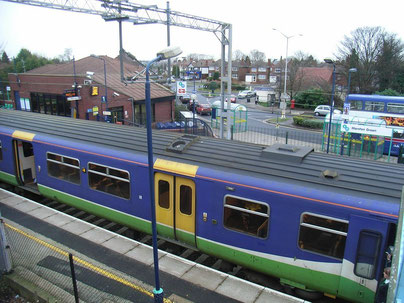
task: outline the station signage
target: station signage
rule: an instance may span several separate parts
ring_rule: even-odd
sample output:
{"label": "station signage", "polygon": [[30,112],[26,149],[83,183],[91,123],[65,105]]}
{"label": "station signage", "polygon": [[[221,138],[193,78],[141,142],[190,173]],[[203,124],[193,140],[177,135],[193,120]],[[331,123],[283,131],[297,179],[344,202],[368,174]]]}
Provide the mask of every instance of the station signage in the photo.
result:
{"label": "station signage", "polygon": [[67,97],[67,101],[77,101],[82,99],[81,96],[74,96],[70,97]]}
{"label": "station signage", "polygon": [[392,129],[390,128],[374,126],[358,125],[356,124],[344,123],[342,124],[341,125],[341,132],[354,133],[368,135],[392,137]]}
{"label": "station signage", "polygon": [[64,92],[65,96],[68,97],[72,97],[77,96],[76,90],[74,89],[66,89]]}
{"label": "station signage", "polygon": [[176,94],[179,96],[185,95],[187,90],[187,82],[185,81],[177,81],[176,83],[177,85]]}

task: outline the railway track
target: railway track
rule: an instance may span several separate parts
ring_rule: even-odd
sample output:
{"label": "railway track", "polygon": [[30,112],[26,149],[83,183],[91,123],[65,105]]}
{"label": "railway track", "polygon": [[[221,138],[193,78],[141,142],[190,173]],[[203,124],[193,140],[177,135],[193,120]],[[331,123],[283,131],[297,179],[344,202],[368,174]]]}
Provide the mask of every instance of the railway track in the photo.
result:
{"label": "railway track", "polygon": [[[162,250],[180,257],[194,262],[237,277],[253,283],[258,284],[271,289],[318,303],[345,303],[349,301],[338,299],[334,299],[323,296],[319,298],[315,295],[319,294],[314,292],[312,298],[307,294],[304,296],[300,296],[293,290],[287,287],[282,286],[278,278],[268,276],[228,262],[224,260],[202,253],[194,248],[181,245],[172,241],[158,237],[158,248]],[[37,202],[43,205],[59,211],[74,217],[80,220],[97,226],[125,237],[142,243],[146,245],[152,246],[152,236],[127,227],[73,207],[57,201],[45,198],[31,190],[0,183],[0,187],[13,193]]]}

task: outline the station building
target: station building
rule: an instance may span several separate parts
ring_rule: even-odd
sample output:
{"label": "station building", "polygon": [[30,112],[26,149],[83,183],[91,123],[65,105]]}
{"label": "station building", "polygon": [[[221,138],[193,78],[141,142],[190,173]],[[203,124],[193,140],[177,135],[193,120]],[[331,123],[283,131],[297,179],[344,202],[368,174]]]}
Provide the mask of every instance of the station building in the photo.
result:
{"label": "station building", "polygon": [[[49,64],[27,72],[18,74],[12,73],[8,74],[11,90],[10,94],[15,109],[35,112],[52,115],[69,116],[82,119],[95,120],[100,120],[108,118],[111,122],[125,124],[145,125],[146,121],[145,96],[145,78],[125,84],[121,81],[120,62],[119,57],[115,58],[104,56],[96,57],[90,56],[73,62],[58,64]],[[167,122],[174,120],[175,102],[175,94],[164,86],[152,81],[151,86],[151,94],[152,116],[153,122]],[[125,79],[130,79],[145,68],[126,57],[123,64]],[[104,75],[104,59],[105,60],[106,82]]]}

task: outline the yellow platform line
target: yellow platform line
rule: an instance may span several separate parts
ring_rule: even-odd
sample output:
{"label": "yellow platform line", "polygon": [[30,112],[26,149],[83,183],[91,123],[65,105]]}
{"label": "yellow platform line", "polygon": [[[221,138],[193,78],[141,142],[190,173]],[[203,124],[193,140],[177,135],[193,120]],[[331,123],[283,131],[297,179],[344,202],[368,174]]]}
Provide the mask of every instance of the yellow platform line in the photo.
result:
{"label": "yellow platform line", "polygon": [[[135,284],[131,282],[112,273],[102,269],[90,263],[75,256],[73,256],[73,260],[78,263],[104,276],[114,280],[133,289],[151,297],[154,297],[154,294],[146,289]],[[54,251],[59,254],[64,256],[68,258],[69,257],[69,253],[55,246],[33,236],[5,222],[6,227],[34,241],[41,245],[46,247]],[[171,300],[164,298],[164,303],[173,303]]]}

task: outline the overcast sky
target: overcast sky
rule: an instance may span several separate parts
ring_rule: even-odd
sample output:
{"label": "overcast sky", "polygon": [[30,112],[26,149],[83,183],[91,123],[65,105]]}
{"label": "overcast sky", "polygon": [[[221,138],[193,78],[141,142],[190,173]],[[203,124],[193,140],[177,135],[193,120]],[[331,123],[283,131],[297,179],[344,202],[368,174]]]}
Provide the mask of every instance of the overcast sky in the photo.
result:
{"label": "overcast sky", "polygon": [[[170,0],[171,10],[231,23],[233,27],[233,51],[240,50],[247,55],[253,48],[265,53],[266,57],[271,59],[284,57],[286,50],[286,38],[271,28],[276,28],[288,36],[297,35],[289,40],[289,56],[299,51],[309,54],[320,60],[327,57],[333,58],[342,39],[358,27],[367,26],[380,26],[390,33],[396,33],[400,39],[404,40],[404,0],[387,0],[383,1],[363,0],[318,1],[314,0],[283,0],[279,1],[257,0],[242,1],[210,0],[199,1],[183,0]],[[116,57],[119,51],[118,22],[106,22],[99,16],[35,7],[26,5],[0,1],[0,49],[5,50],[9,57],[16,56],[21,48],[27,48],[32,52],[50,58],[63,54],[66,48],[71,48],[77,60],[92,54]],[[167,46],[167,27],[161,24],[147,25],[133,25],[127,21],[123,25],[123,47],[142,61],[155,58],[156,53]],[[210,55],[219,60],[221,50],[220,43],[213,33],[175,27],[171,27],[171,45],[180,46],[184,55],[195,53]],[[133,1],[139,4],[157,4],[159,8],[166,8],[166,1]]]}

